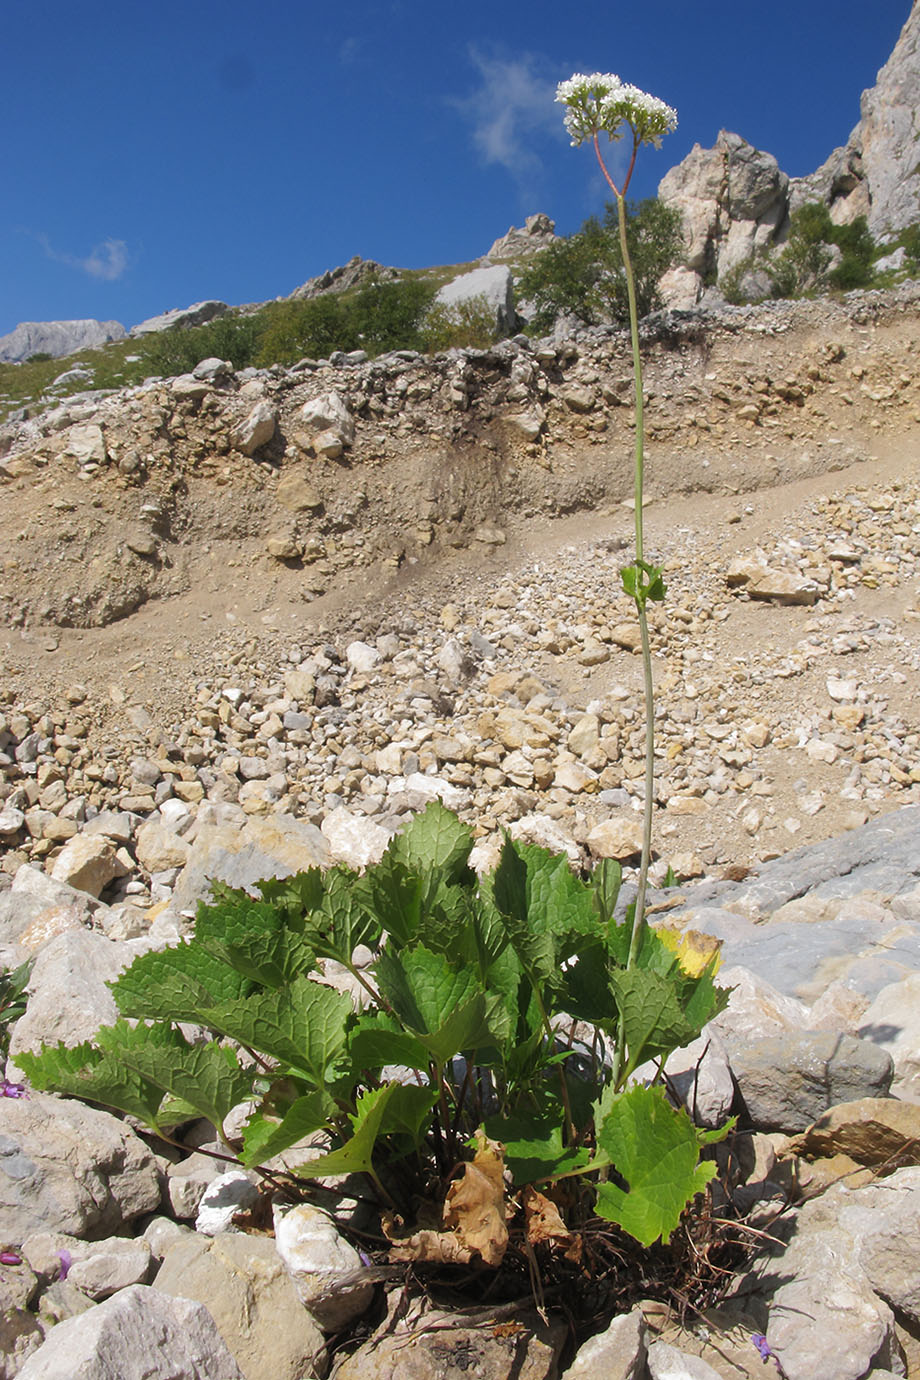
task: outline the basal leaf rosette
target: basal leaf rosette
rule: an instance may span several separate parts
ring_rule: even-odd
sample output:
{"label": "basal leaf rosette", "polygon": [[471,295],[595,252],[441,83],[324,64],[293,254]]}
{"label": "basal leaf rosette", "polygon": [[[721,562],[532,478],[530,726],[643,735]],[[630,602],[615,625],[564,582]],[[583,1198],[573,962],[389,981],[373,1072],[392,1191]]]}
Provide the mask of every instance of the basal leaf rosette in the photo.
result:
{"label": "basal leaf rosette", "polygon": [[624,124],[632,130],[636,145],[649,143],[659,148],[662,136],[677,128],[677,112],[663,101],[630,84],[623,83],[617,75],[608,73],[576,74],[557,86],[556,101],[567,107],[564,119],[572,144],[576,146],[602,132],[614,140],[622,137]]}

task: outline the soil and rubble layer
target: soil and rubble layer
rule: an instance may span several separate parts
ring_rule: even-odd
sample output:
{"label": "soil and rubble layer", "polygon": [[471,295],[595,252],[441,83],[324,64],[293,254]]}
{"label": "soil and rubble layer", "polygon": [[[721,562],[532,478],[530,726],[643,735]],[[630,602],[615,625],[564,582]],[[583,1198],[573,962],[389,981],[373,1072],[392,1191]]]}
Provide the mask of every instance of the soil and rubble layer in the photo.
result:
{"label": "soil and rubble layer", "polygon": [[[406,780],[421,772],[448,782],[451,802],[486,835],[524,816],[547,815],[582,856],[613,851],[626,858],[642,792],[641,673],[630,604],[619,588],[618,566],[629,559],[634,431],[628,339],[606,329],[425,359],[404,352],[367,361],[358,354],[266,371],[159,382],[105,396],[83,395],[23,424],[0,429],[0,866],[8,877],[23,860],[51,865],[65,843],[102,809],[148,819],[167,801],[238,800],[250,814],[289,811],[317,822],[341,805],[390,826],[407,804]],[[653,614],[658,710],[657,853],[683,875],[749,865],[920,798],[920,485],[916,461],[920,431],[920,283],[887,293],[655,317],[644,324],[648,438],[646,555],[664,565],[669,597]],[[356,430],[318,437],[303,425],[303,404],[336,392]],[[249,453],[254,414],[272,419],[271,438]],[[138,901],[150,879],[135,858]],[[355,641],[374,650],[348,657]]]}

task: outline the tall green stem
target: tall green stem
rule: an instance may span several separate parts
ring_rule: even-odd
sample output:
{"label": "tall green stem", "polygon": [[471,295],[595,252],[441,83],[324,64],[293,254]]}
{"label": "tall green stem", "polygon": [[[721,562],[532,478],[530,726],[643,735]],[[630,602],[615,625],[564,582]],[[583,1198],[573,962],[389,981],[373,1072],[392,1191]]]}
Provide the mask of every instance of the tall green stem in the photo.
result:
{"label": "tall green stem", "polygon": [[[635,162],[639,144],[635,135],[632,157],[622,190],[618,189],[612,180],[601,155],[597,134],[593,140],[596,155],[602,171],[616,198],[621,251],[627,288],[635,390],[635,437],[634,504],[637,588],[641,590],[642,580],[641,564],[644,560],[643,521],[644,472],[644,401],[635,282],[628,246],[625,195]],[[635,967],[645,921],[645,903],[651,848],[654,799],[654,693],[650,644],[645,597],[638,593],[634,600],[639,624],[644,677],[645,723],[645,774],[642,853],[627,968]]]}

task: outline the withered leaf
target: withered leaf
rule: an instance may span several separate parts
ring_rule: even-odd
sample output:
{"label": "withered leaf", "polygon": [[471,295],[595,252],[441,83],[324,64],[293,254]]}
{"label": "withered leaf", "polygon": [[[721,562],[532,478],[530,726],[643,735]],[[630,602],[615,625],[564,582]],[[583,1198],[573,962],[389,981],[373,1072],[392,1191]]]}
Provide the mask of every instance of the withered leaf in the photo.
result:
{"label": "withered leaf", "polygon": [[569,1245],[573,1239],[563,1220],[555,1203],[532,1187],[527,1185],[522,1194],[522,1205],[524,1210],[527,1239],[534,1246],[547,1242],[559,1245]]}

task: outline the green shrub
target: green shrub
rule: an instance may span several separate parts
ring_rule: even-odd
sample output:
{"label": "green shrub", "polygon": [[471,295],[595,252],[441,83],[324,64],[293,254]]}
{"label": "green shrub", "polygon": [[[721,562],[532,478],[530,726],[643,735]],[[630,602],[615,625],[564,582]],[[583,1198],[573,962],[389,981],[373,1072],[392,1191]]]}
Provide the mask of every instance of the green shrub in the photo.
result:
{"label": "green shrub", "polygon": [[496,311],[483,293],[473,298],[451,305],[436,302],[428,311],[421,326],[425,352],[432,353],[463,347],[484,349],[495,343],[500,337]]}
{"label": "green shrub", "polygon": [[[574,236],[552,243],[522,272],[518,285],[518,298],[532,300],[536,309],[529,325],[533,332],[547,331],[560,313],[572,313],[590,325],[610,321],[624,325],[629,319],[627,288],[623,269],[616,206],[607,204],[603,223],[591,217]],[[637,307],[640,318],[662,305],[657,286],[661,275],[678,261],[683,245],[681,212],[654,198],[628,204],[627,245],[635,276]]]}
{"label": "green shrub", "polygon": [[[693,1040],[728,999],[712,982],[717,957],[687,963],[677,937],[645,926],[635,964],[627,967],[633,925],[614,920],[620,868],[608,860],[586,882],[573,874],[566,859],[506,838],[497,869],[480,883],[469,865],[473,831],[435,802],[392,839],[381,861],[361,876],[343,866],[260,883],[260,899],[217,885],[213,904],[200,906],[192,941],[140,956],[111,986],[122,1019],[75,1049],[59,1045],[16,1057],[34,1085],[128,1112],[168,1139],[173,1126],[201,1115],[221,1133],[231,1108],[255,1100],[238,1152],[241,1163],[256,1170],[319,1131],[328,1135],[329,1153],[291,1170],[263,1169],[293,1190],[306,1179],[361,1171],[382,1205],[412,1224],[421,1204],[434,1204],[438,1219],[454,1173],[473,1146],[498,1161],[494,1210],[503,1228],[506,1171],[514,1191],[579,1175],[591,1191],[572,1195],[574,1218],[595,1211],[645,1244],[668,1239],[688,1202],[711,1179],[713,1165],[699,1163],[701,1148],[724,1132],[703,1133],[666,1100],[664,1088],[630,1081],[637,1067]],[[367,999],[363,1008],[320,978],[325,962],[341,965]],[[208,1043],[187,1038],[188,1024],[213,1032]],[[474,1245],[487,1265],[501,1260]],[[358,966],[358,946],[372,959]]]}
{"label": "green shrub", "polygon": [[44,351],[40,351],[29,355],[25,362],[29,364],[42,363],[50,361],[54,357],[48,352]]}
{"label": "green shrub", "polygon": [[271,304],[261,312],[258,351],[254,362],[261,367],[269,367],[274,364],[290,365],[305,357],[326,357],[335,350],[348,350],[359,348],[357,333],[349,319],[347,305],[339,295],[330,293],[310,299],[285,301]]}
{"label": "green shrub", "polygon": [[[824,202],[807,203],[792,214],[786,247],[767,267],[772,280],[774,296],[791,298],[830,287],[845,290],[868,286],[873,280],[873,259],[877,250],[864,215],[845,225],[835,225]],[[832,245],[841,250],[839,262],[831,269],[833,258]]]}
{"label": "green shrub", "polygon": [[236,370],[250,366],[254,361],[259,331],[259,315],[245,316],[231,313],[203,325],[186,329],[176,328],[148,335],[142,339],[139,349],[147,372],[167,377],[190,372],[205,358],[228,359]]}

